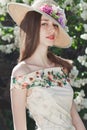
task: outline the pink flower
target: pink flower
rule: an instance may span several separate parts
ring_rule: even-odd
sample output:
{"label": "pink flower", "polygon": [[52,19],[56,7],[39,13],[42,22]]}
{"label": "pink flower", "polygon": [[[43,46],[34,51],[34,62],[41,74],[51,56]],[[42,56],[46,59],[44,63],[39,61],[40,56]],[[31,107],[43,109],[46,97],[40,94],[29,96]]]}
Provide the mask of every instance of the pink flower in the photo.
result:
{"label": "pink flower", "polygon": [[50,15],[51,15],[53,10],[52,11],[52,6],[45,5],[40,7],[41,11],[42,11]]}
{"label": "pink flower", "polygon": [[65,28],[66,17],[65,16],[64,10],[60,8],[55,6],[56,7],[49,5],[46,4],[40,7],[41,12],[42,10],[45,14],[46,13],[52,17],[64,28]]}
{"label": "pink flower", "polygon": [[24,89],[28,87],[29,84],[25,82],[25,83],[22,84],[22,88]]}

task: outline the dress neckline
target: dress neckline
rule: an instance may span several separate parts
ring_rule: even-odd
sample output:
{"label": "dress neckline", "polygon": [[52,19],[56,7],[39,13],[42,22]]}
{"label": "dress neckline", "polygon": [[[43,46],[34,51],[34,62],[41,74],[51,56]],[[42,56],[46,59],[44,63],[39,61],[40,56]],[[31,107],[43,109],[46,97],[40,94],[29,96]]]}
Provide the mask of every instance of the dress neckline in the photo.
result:
{"label": "dress neckline", "polygon": [[63,71],[63,67],[57,66],[53,66],[55,67],[51,67],[40,69],[30,72],[17,76],[12,76],[15,77],[22,77],[20,76],[25,77],[26,75],[30,76],[33,75],[38,72],[40,73],[45,72],[50,70],[51,71],[57,70],[58,72],[58,69],[64,73],[65,76],[65,73]]}

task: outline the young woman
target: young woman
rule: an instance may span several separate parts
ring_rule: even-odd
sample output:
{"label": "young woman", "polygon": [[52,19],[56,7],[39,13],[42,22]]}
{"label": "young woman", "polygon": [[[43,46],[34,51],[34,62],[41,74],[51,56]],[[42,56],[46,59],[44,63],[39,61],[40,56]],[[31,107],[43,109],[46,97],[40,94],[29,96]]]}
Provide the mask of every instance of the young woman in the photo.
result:
{"label": "young woman", "polygon": [[36,0],[31,6],[18,3],[12,3],[8,4],[8,7],[9,13],[20,28],[20,53],[19,62],[14,68],[12,72],[11,79],[11,101],[13,117],[14,126],[14,130],[27,130],[26,121],[26,108],[28,108],[38,127],[38,130],[85,130],[85,128],[76,110],[75,103],[74,105],[73,98],[73,91],[70,85],[68,75],[71,69],[72,69],[72,65],[69,60],[66,60],[53,54],[52,52],[49,52],[49,47],[54,46],[60,47],[62,48],[69,47],[70,45],[70,38],[68,34],[64,31],[65,27],[65,24],[66,20],[64,12],[59,6],[57,7],[54,1],[50,0]]}

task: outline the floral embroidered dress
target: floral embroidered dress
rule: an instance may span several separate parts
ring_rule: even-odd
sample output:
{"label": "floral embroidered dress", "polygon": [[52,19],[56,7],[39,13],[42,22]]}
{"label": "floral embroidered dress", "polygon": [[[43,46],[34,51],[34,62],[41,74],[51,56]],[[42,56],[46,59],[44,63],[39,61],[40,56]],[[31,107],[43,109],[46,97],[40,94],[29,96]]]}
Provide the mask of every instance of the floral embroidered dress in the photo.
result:
{"label": "floral embroidered dress", "polygon": [[62,68],[60,67],[54,67],[52,68],[48,68],[41,70],[35,71],[31,73],[25,74],[21,76],[16,77],[12,77],[11,84],[11,89],[15,87],[17,89],[27,89],[27,91],[32,90],[32,92],[29,97],[27,95],[26,106],[28,108],[38,127],[38,130],[75,130],[74,126],[72,125],[72,121],[70,113],[71,108],[72,104],[73,95],[73,91],[70,85],[68,77],[64,73]]}

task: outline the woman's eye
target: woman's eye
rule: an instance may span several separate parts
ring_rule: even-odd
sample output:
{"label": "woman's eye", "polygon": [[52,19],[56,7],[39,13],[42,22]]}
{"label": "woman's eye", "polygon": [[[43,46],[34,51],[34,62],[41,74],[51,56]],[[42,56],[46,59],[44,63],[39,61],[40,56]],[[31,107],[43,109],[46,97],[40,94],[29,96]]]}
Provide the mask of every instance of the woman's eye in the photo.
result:
{"label": "woman's eye", "polygon": [[57,24],[53,24],[54,27],[57,28],[58,28],[58,25]]}
{"label": "woman's eye", "polygon": [[44,26],[47,26],[47,23],[43,23],[40,25]]}

